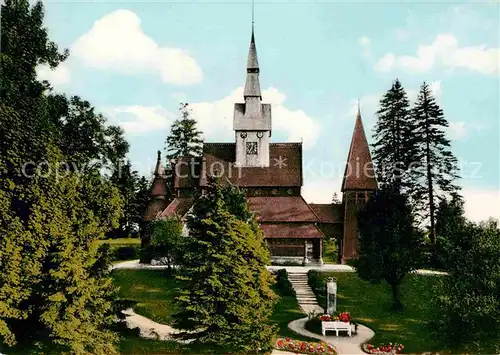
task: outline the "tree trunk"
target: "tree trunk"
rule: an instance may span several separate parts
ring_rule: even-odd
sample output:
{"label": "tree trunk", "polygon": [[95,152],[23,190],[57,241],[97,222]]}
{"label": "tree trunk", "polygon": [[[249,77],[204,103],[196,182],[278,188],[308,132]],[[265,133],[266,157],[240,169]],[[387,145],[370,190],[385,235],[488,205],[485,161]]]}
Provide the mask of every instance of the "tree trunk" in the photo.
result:
{"label": "tree trunk", "polygon": [[429,202],[430,226],[430,231],[429,235],[432,245],[435,245],[435,213],[434,196],[432,174],[432,166],[430,154],[430,145],[428,115],[426,111],[425,115],[426,123],[425,121],[426,139],[426,158],[427,178]]}
{"label": "tree trunk", "polygon": [[400,299],[399,292],[399,283],[393,283],[391,285],[393,300],[393,309],[396,310],[401,310],[403,307],[403,305]]}

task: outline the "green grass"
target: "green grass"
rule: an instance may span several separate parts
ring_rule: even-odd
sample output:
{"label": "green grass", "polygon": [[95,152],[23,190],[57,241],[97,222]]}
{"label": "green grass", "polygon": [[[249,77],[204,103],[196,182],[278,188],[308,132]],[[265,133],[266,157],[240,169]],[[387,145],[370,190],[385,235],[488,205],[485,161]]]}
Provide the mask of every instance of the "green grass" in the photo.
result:
{"label": "green grass", "polygon": [[[112,275],[115,285],[120,287],[119,295],[120,299],[133,300],[137,302],[134,308],[135,312],[163,324],[172,324],[172,314],[176,309],[174,298],[181,283],[165,272],[160,270],[118,270],[113,271]],[[191,345],[185,345],[174,342],[168,342],[143,339],[129,334],[123,337],[120,345],[122,354],[148,354],[195,353],[210,352],[211,349],[195,348]],[[289,337],[300,340],[312,340],[306,337],[301,336],[288,329],[287,325],[290,321],[304,317],[294,296],[285,296],[280,294],[278,289],[274,287],[274,291],[280,296],[279,300],[270,319],[270,323],[278,325],[280,337]]]}
{"label": "green grass", "polygon": [[135,270],[119,269],[113,271],[112,275],[115,285],[120,287],[119,296],[122,299],[132,300],[137,302],[134,308],[135,312],[151,319],[159,323],[167,324],[171,324],[172,320],[172,314],[176,311],[174,299],[181,282],[169,275],[163,270]]}
{"label": "green grass", "polygon": [[[437,315],[430,301],[434,287],[437,283],[439,276],[421,275],[407,275],[401,287],[401,295],[404,306],[404,310],[400,312],[391,311],[392,301],[392,295],[389,287],[385,282],[375,285],[363,281],[354,273],[321,273],[325,281],[327,277],[332,276],[337,278],[338,291],[337,300],[337,311],[349,311],[353,319],[373,329],[377,335],[369,342],[376,345],[380,343],[396,342],[405,344],[405,353],[419,353],[431,351],[447,351],[446,346],[438,341],[430,332],[428,325],[428,320]],[[317,292],[318,303],[325,305],[324,292]]]}
{"label": "green grass", "polygon": [[140,245],[141,243],[141,239],[139,238],[118,238],[114,239],[107,239],[99,240],[99,244],[109,244],[112,248],[113,246],[132,245]]}

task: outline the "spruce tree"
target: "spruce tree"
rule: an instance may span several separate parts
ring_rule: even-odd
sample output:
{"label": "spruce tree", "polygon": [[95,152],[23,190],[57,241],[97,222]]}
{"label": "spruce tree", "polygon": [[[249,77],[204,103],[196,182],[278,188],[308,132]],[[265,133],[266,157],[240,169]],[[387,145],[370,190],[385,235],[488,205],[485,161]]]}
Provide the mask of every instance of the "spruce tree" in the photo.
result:
{"label": "spruce tree", "polygon": [[191,117],[191,111],[187,103],[181,103],[179,109],[181,114],[181,118],[174,121],[171,127],[170,133],[166,140],[166,156],[167,160],[166,165],[169,166],[171,160],[181,157],[187,157],[191,158],[200,156],[202,152],[202,147],[203,141],[202,136],[202,132],[198,130],[196,126],[197,124],[196,120]]}
{"label": "spruce tree", "polygon": [[413,190],[413,184],[408,171],[413,160],[414,150],[414,141],[412,138],[413,127],[409,119],[410,113],[410,107],[406,92],[400,81],[397,78],[393,83],[391,88],[385,94],[380,101],[380,107],[376,114],[378,118],[374,130],[373,161],[377,170],[377,176],[381,187],[393,184],[403,191],[411,195]]}
{"label": "spruce tree", "polygon": [[398,186],[391,186],[375,192],[358,215],[359,227],[359,256],[356,262],[356,269],[359,277],[373,283],[377,283],[384,280],[391,286],[393,297],[394,308],[399,310],[402,306],[399,294],[399,287],[407,274],[418,267],[421,261],[421,248],[424,236],[414,227],[414,221],[411,208],[407,197],[399,192]]}
{"label": "spruce tree", "polygon": [[[231,197],[223,195],[225,190],[212,177],[205,192],[196,198],[192,213],[188,218],[189,236],[186,241],[186,248],[179,276],[185,281],[185,287],[178,301],[180,310],[175,316],[175,327],[186,331],[179,336],[186,338],[193,338],[197,342],[216,348],[221,346],[234,352],[246,353],[259,351],[266,352],[272,349],[276,332],[275,327],[268,324],[268,320],[273,310],[276,297],[270,287],[273,278],[264,266],[269,259],[269,253],[262,240],[262,234],[255,231],[256,224],[248,220],[247,207],[232,205],[243,196],[233,189],[229,193],[237,193]],[[232,214],[231,210],[240,212]]]}
{"label": "spruce tree", "polygon": [[436,207],[440,198],[458,197],[459,187],[453,183],[458,177],[457,160],[452,153],[450,147],[450,142],[446,137],[445,130],[449,125],[444,116],[443,111],[436,102],[428,85],[424,82],[420,89],[417,100],[412,111],[411,119],[414,129],[413,134],[416,146],[415,160],[420,167],[411,171],[413,179],[416,183],[415,194],[416,200],[421,202],[421,216],[430,221],[429,235],[432,245],[436,240]]}

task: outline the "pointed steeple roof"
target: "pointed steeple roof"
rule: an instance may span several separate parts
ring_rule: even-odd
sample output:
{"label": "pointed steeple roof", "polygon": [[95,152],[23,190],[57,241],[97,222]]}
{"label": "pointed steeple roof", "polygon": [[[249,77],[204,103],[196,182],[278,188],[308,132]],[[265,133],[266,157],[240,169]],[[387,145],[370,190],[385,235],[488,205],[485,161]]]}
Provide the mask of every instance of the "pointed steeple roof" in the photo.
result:
{"label": "pointed steeple roof", "polygon": [[246,81],[244,89],[244,97],[260,97],[261,99],[261,94],[259,78],[259,68],[256,49],[255,40],[254,30],[252,25],[252,32],[250,45],[247,63],[247,74]]}
{"label": "pointed steeple roof", "polygon": [[158,150],[157,153],[157,160],[154,172],[155,177],[156,176],[163,176],[164,174],[164,168],[161,162],[161,151]]}
{"label": "pointed steeple roof", "polygon": [[350,190],[373,190],[378,188],[370,152],[363,125],[360,111],[359,100],[358,103],[358,110],[347,161],[341,191]]}

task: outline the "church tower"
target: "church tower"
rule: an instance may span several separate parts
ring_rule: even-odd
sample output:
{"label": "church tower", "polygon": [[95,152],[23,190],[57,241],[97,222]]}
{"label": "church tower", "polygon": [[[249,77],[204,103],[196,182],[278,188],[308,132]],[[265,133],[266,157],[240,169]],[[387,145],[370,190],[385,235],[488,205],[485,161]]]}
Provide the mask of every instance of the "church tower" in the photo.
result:
{"label": "church tower", "polygon": [[255,41],[254,30],[252,25],[252,32],[247,64],[247,73],[243,96],[244,96],[244,103],[236,103],[234,109],[233,131],[235,131],[236,149],[236,158],[235,165],[243,167],[269,167],[269,141],[271,134],[271,105],[262,103],[261,93],[259,79],[259,69]]}
{"label": "church tower", "polygon": [[348,260],[357,257],[358,253],[359,234],[357,223],[357,213],[370,196],[378,187],[370,152],[363,126],[359,105],[358,103],[358,110],[345,169],[341,190],[343,194],[342,200],[344,208],[344,225],[341,249],[341,262],[344,263]]}

